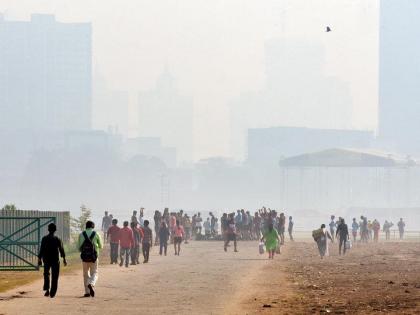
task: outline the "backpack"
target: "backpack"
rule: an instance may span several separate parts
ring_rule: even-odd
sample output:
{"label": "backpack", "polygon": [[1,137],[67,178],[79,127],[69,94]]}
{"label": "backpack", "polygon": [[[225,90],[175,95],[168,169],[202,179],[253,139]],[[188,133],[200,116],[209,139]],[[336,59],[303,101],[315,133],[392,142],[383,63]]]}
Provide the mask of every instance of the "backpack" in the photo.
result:
{"label": "backpack", "polygon": [[96,262],[97,258],[97,253],[96,248],[93,242],[93,240],[96,234],[94,230],[89,238],[85,230],[82,234],[85,239],[81,247],[81,258],[83,262]]}
{"label": "backpack", "polygon": [[313,230],[312,232],[312,236],[315,242],[319,241],[318,240],[322,235],[323,234],[322,229],[316,229],[318,230]]}

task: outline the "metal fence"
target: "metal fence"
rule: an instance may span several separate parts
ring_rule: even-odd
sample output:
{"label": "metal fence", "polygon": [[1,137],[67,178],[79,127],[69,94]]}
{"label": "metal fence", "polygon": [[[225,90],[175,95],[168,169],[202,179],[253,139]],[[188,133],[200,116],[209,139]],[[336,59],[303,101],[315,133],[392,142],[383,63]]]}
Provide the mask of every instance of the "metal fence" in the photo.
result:
{"label": "metal fence", "polygon": [[[55,211],[50,211],[28,210],[0,210],[0,217],[32,218],[37,218],[54,217],[57,226],[57,230],[56,235],[61,238],[64,243],[68,243],[70,240],[70,212],[66,211],[61,212]],[[41,236],[48,234],[47,225],[41,225],[40,232]],[[0,232],[2,232],[1,227],[0,228]]]}
{"label": "metal fence", "polygon": [[25,217],[0,217],[0,270],[38,270],[37,260],[41,239],[41,230],[49,224],[55,222],[55,217],[39,217],[35,218]]}

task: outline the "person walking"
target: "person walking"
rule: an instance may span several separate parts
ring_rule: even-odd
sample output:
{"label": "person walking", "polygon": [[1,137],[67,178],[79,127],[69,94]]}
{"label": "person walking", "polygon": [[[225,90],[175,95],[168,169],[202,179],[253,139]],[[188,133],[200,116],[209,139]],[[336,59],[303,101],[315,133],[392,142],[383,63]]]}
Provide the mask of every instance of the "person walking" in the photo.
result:
{"label": "person walking", "polygon": [[111,264],[116,264],[118,263],[119,245],[119,239],[120,227],[116,224],[118,224],[118,220],[113,218],[112,223],[107,232],[107,239],[109,240],[110,246],[110,254]]}
{"label": "person walking", "polygon": [[[156,210],[155,209],[154,218],[154,229],[156,237],[155,240],[155,245],[157,245],[159,240],[159,231],[161,224],[162,220],[163,222],[164,220],[160,211]],[[143,224],[142,228],[144,228],[144,221]]]}
{"label": "person walking", "polygon": [[242,228],[242,215],[241,210],[237,210],[237,213],[235,217],[234,218],[235,227],[236,233],[235,233],[237,237],[241,238]]}
{"label": "person walking", "polygon": [[212,235],[212,228],[210,218],[207,218],[207,219],[204,223],[203,225],[205,233],[205,239],[208,240],[209,240]]}
{"label": "person walking", "polygon": [[293,241],[294,241],[293,235],[293,231],[294,223],[292,216],[289,216],[288,231],[290,240]]}
{"label": "person walking", "polygon": [[81,253],[81,257],[83,269],[83,273],[84,283],[85,292],[84,297],[95,297],[95,292],[94,288],[96,284],[98,278],[99,250],[103,248],[103,244],[100,235],[94,230],[95,226],[94,222],[90,221],[87,221],[85,227],[86,229],[79,235],[78,242],[78,248]]}
{"label": "person walking", "polygon": [[185,233],[183,228],[181,224],[180,226],[180,222],[178,219],[174,228],[174,245],[175,255],[178,255],[179,257],[181,246],[181,242],[182,244],[183,237],[185,237]]}
{"label": "person walking", "polygon": [[363,216],[361,216],[360,232],[361,236],[361,242],[367,243],[369,239],[368,222],[367,217]]}
{"label": "person walking", "polygon": [[329,250],[328,239],[332,241],[333,243],[333,239],[331,235],[327,230],[325,224],[322,224],[320,229],[315,231],[318,232],[314,236],[315,241],[316,241],[321,259],[322,259],[326,256],[329,256]]}
{"label": "person walking", "polygon": [[374,242],[378,243],[379,239],[380,223],[378,223],[380,222],[376,219],[375,218],[372,224],[372,226],[374,237],[373,236]]}
{"label": "person walking", "polygon": [[242,217],[241,224],[241,231],[240,229],[241,235],[241,239],[246,240],[250,239],[249,238],[248,227],[249,219],[244,209],[241,209],[241,219]]}
{"label": "person walking", "polygon": [[165,222],[161,222],[161,224],[160,228],[158,232],[159,236],[159,243],[160,247],[159,252],[160,255],[164,254],[166,257],[167,253],[167,250],[168,242],[170,234],[168,227],[167,227]]}
{"label": "person walking", "polygon": [[134,210],[132,215],[130,223],[133,222],[137,224],[139,223],[137,217],[137,212],[138,211]]}
{"label": "person walking", "polygon": [[126,221],[123,223],[123,227],[120,231],[120,266],[123,266],[124,262],[124,255],[125,257],[125,267],[128,267],[130,258],[131,247],[132,248],[134,244],[134,238],[132,228],[128,227],[129,223],[130,222]]}
{"label": "person walking", "polygon": [[341,255],[342,251],[342,247],[343,249],[343,255],[345,255],[346,251],[346,242],[348,241],[349,237],[348,227],[346,223],[345,225],[345,221],[344,218],[340,218],[340,222],[338,225],[336,233],[336,239],[338,235],[339,237],[339,255]]}
{"label": "person walking", "polygon": [[141,207],[140,210],[139,218],[138,223],[140,227],[143,227],[144,225],[144,207]]}
{"label": "person walking", "polygon": [[[61,239],[54,235],[57,229],[55,223],[48,224],[48,232],[50,233],[42,238],[41,245],[38,256],[38,265],[41,266],[43,262],[44,266],[44,282],[43,289],[45,292],[44,296],[54,298],[56,294],[58,286],[59,273],[60,267],[60,261],[59,256],[63,257],[63,262],[64,266],[67,266],[67,262],[66,260],[65,253]],[[51,285],[50,282],[50,271],[51,273]]]}
{"label": "person walking", "polygon": [[105,211],[104,216],[102,220],[102,231],[104,235],[104,239],[106,243],[107,241],[107,232],[112,223],[112,218],[109,214],[108,216],[108,211]]}
{"label": "person walking", "polygon": [[261,235],[261,217],[258,212],[255,212],[253,223],[252,222],[254,231],[253,233],[256,239],[260,239]]}
{"label": "person walking", "polygon": [[270,223],[267,230],[261,239],[262,243],[265,239],[265,245],[267,250],[269,254],[269,259],[274,259],[275,251],[276,253],[277,246],[279,246],[279,242],[281,241],[278,232],[274,228],[272,223]]}
{"label": "person walking", "polygon": [[386,219],[383,225],[383,232],[385,232],[386,240],[390,240],[390,230],[393,225],[393,223],[392,222],[388,222]]}
{"label": "person walking", "polygon": [[139,263],[139,254],[141,238],[141,232],[140,228],[138,228],[134,222],[131,222],[130,226],[133,233],[133,238],[134,242],[132,245],[130,254],[131,256],[131,265],[135,265]]}
{"label": "person walking", "polygon": [[219,234],[218,218],[215,218],[214,231],[214,238],[217,239]]}
{"label": "person walking", "polygon": [[224,247],[224,251],[226,252],[230,241],[233,241],[234,243],[234,252],[238,252],[237,248],[237,244],[235,220],[235,213],[231,213],[227,222],[226,237],[225,236]]}
{"label": "person walking", "polygon": [[228,221],[229,220],[227,214],[228,213],[223,213],[222,217],[221,218],[221,231],[223,240],[226,241],[227,239]]}
{"label": "person walking", "polygon": [[400,218],[400,220],[397,225],[399,230],[399,234],[400,240],[403,240],[404,236],[405,228],[405,221],[404,223],[403,218]]}
{"label": "person walking", "polygon": [[352,227],[352,231],[353,241],[356,242],[357,238],[357,233],[359,228],[359,224],[357,223],[356,218],[353,218]]}
{"label": "person walking", "polygon": [[170,216],[169,224],[170,236],[170,243],[172,244],[174,241],[174,229],[176,224],[176,220],[177,220],[176,216],[174,212],[172,212]]}
{"label": "person walking", "polygon": [[[209,214],[211,218],[211,223],[210,221],[211,225],[210,227],[211,229],[211,234],[214,239],[216,236],[215,229],[215,225],[217,220],[213,213],[211,211]],[[185,229],[185,224],[184,227]]]}
{"label": "person walking", "polygon": [[332,238],[333,241],[334,239],[336,229],[337,225],[336,227],[335,216],[333,215],[331,215],[331,220],[329,224],[330,232],[330,234]]}
{"label": "person walking", "polygon": [[196,218],[196,235],[200,235],[201,237],[202,228],[202,224],[203,218],[202,220],[201,214],[199,211]]}
{"label": "person walking", "polygon": [[184,243],[187,244],[190,239],[192,234],[191,233],[192,228],[191,221],[187,214],[185,212],[184,217],[184,229],[186,234]]}
{"label": "person walking", "polygon": [[278,222],[278,230],[281,241],[281,245],[284,245],[285,241],[285,235],[284,237],[285,230],[286,218],[284,213],[280,213],[280,214]]}
{"label": "person walking", "polygon": [[149,259],[150,249],[153,244],[153,238],[152,231],[149,227],[149,222],[150,221],[146,220],[144,222],[144,227],[143,231],[144,235],[142,242],[142,249],[144,258],[144,262],[142,263],[148,263]]}

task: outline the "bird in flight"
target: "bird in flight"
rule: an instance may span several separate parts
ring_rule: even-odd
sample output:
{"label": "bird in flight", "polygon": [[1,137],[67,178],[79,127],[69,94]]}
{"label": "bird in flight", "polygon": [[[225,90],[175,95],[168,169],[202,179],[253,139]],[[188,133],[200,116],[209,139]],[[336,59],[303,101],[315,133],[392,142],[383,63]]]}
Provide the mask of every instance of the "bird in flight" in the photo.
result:
{"label": "bird in flight", "polygon": [[331,29],[328,25],[326,28],[326,32],[331,32]]}

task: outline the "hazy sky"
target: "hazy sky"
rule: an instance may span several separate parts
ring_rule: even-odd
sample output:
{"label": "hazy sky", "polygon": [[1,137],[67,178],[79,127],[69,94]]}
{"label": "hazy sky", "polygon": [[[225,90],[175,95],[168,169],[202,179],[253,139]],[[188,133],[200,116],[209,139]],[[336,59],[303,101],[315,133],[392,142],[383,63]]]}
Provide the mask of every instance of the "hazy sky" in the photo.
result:
{"label": "hazy sky", "polygon": [[[195,104],[194,138],[195,146],[195,159],[212,155],[229,155],[229,128],[228,103],[242,92],[262,89],[265,83],[264,66],[264,42],[271,38],[283,38],[324,44],[327,54],[327,72],[350,84],[354,105],[351,126],[355,128],[376,129],[377,90],[378,0],[218,0],[68,0],[0,0],[0,11],[9,19],[28,20],[31,13],[51,13],[56,15],[57,20],[65,22],[93,22],[93,64],[104,75],[109,85],[117,89],[130,90],[132,114],[136,118],[136,96],[138,91],[151,89],[166,63],[177,79],[180,90],[185,94],[193,97]],[[131,136],[136,136],[135,119],[131,119]],[[334,32],[325,33],[325,25],[330,25]]]}

